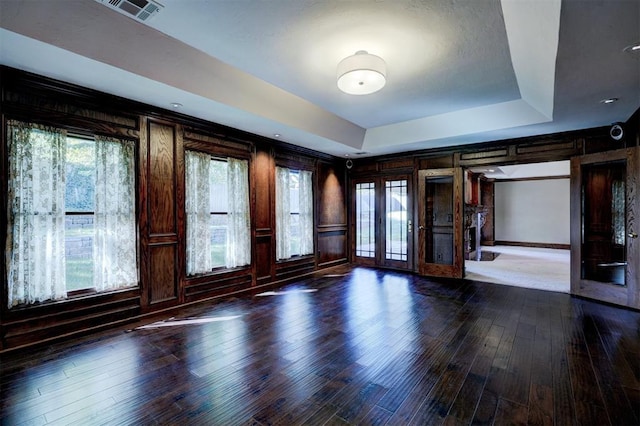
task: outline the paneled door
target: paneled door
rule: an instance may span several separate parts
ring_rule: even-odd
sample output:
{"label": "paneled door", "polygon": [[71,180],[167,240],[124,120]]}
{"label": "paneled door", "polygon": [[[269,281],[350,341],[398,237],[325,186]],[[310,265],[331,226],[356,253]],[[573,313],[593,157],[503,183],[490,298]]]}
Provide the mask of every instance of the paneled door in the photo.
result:
{"label": "paneled door", "polygon": [[463,172],[461,168],[418,170],[418,272],[422,275],[457,278],[462,278],[464,273],[463,244]]}
{"label": "paneled door", "polygon": [[640,308],[640,240],[637,236],[640,232],[640,147],[574,157],[571,161],[571,293],[625,306]]}
{"label": "paneled door", "polygon": [[356,263],[408,269],[412,269],[413,255],[412,257],[413,225],[411,194],[411,175],[394,175],[368,179],[354,179],[353,184],[353,213],[354,259]]}

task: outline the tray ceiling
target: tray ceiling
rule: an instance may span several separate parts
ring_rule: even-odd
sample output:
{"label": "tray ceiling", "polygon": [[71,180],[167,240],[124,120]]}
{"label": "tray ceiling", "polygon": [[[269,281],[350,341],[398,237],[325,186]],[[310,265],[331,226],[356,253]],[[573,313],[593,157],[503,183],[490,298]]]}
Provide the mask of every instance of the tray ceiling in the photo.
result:
{"label": "tray ceiling", "polygon": [[[578,0],[380,1],[313,1],[309,0],[251,1],[164,0],[162,10],[143,24],[92,0],[0,0],[0,63],[170,109],[172,101],[184,105],[179,112],[270,137],[277,133],[284,141],[339,156],[363,152],[374,155],[527,136],[602,126],[628,119],[640,105],[640,55],[622,51],[624,47],[640,41],[640,2],[621,0]],[[345,95],[336,87],[336,67],[341,59],[363,49],[383,58],[387,64],[387,84],[380,92],[363,96]],[[599,101],[615,96],[620,101],[607,106]]]}

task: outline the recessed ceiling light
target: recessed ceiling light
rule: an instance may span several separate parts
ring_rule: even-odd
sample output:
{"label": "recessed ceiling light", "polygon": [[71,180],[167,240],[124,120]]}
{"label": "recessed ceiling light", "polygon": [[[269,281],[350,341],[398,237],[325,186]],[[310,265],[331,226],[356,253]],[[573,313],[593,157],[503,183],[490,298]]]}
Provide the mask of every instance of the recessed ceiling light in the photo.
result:
{"label": "recessed ceiling light", "polygon": [[635,43],[624,48],[623,51],[631,53],[639,53],[640,55],[640,42],[636,43]]}
{"label": "recessed ceiling light", "polygon": [[281,134],[277,133],[276,133],[272,135],[276,138],[280,138],[281,136]]}
{"label": "recessed ceiling light", "polygon": [[600,103],[607,104],[611,104],[618,101],[620,99],[613,97],[615,98],[610,98],[601,100]]}
{"label": "recessed ceiling light", "polygon": [[180,109],[183,105],[181,103],[175,102],[171,102],[170,104],[172,108],[176,109]]}

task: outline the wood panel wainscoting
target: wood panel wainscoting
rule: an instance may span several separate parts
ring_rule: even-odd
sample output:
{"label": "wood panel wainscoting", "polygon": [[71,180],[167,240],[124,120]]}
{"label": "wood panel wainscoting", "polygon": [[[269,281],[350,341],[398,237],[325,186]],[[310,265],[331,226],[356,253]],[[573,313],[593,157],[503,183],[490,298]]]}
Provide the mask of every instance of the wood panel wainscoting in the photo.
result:
{"label": "wood panel wainscoting", "polygon": [[[6,67],[1,67],[2,103],[2,140],[1,155],[2,195],[1,217],[6,224],[8,169],[6,151],[6,122],[13,119],[55,126],[74,133],[113,136],[134,140],[136,147],[136,181],[138,234],[133,236],[138,241],[138,265],[140,280],[138,288],[106,293],[88,293],[53,303],[43,303],[7,309],[6,262],[0,262],[3,281],[0,314],[0,351],[15,350],[23,346],[95,331],[189,304],[275,286],[287,280],[348,261],[347,242],[346,172],[341,159],[324,154],[150,106]],[[186,276],[185,168],[184,149],[200,150],[223,158],[229,156],[249,160],[252,265],[191,277]],[[275,170],[276,162],[299,165],[313,172],[316,254],[275,262]],[[7,230],[3,225],[1,237],[4,245]]]}
{"label": "wood panel wainscoting", "polygon": [[33,350],[1,355],[0,424],[184,424],[231,425],[416,425],[431,424],[632,425],[640,423],[640,378],[638,374],[640,312],[551,292],[462,280],[434,280],[401,272],[362,267],[338,266],[306,277],[272,292],[184,308],[164,317]]}

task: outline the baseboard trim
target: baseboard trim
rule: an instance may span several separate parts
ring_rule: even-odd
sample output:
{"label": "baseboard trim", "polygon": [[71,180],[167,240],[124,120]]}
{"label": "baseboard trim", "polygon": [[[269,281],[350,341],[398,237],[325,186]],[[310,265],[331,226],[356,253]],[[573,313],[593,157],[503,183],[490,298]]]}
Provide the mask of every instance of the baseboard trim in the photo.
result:
{"label": "baseboard trim", "polygon": [[527,242],[522,242],[506,241],[496,240],[494,245],[516,246],[538,248],[560,249],[569,250],[570,248],[570,244],[547,243]]}

